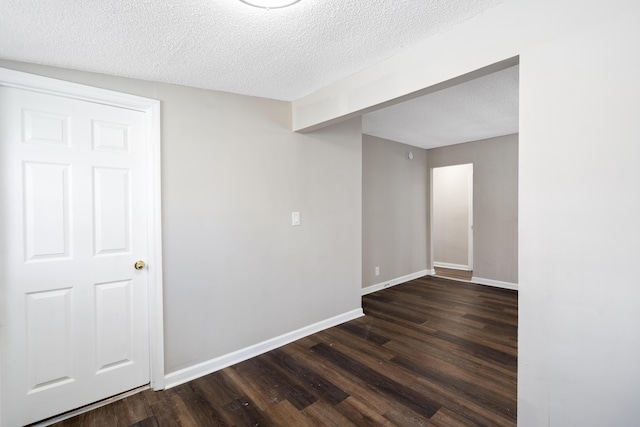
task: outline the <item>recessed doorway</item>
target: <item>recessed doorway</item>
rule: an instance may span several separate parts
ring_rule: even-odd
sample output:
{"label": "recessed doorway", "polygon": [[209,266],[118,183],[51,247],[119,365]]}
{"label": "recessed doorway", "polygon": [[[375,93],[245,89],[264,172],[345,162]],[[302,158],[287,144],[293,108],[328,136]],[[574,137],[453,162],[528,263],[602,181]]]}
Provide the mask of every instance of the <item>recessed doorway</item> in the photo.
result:
{"label": "recessed doorway", "polygon": [[436,274],[464,280],[471,280],[473,268],[473,163],[449,166],[433,168],[431,172],[432,176],[431,209],[432,251],[431,249],[432,264],[436,270]]}

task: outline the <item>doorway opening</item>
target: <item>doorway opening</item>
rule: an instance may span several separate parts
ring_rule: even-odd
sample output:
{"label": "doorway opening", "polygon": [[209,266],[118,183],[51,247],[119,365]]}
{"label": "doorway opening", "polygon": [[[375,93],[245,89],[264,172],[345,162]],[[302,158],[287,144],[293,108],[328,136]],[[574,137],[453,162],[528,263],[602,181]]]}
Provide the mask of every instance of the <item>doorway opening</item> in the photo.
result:
{"label": "doorway opening", "polygon": [[473,163],[433,168],[431,170],[431,227],[432,233],[431,246],[431,259],[436,275],[469,281],[473,274]]}

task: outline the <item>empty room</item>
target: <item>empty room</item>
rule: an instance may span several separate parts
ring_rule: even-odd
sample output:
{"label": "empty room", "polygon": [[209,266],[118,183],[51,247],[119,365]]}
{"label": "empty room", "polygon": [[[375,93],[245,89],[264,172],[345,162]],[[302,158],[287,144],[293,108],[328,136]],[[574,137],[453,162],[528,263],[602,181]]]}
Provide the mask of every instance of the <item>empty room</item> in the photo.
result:
{"label": "empty room", "polygon": [[[634,190],[640,180],[640,96],[639,3],[635,1],[585,2],[574,0],[295,1],[237,0],[67,2],[10,0],[0,4],[0,426],[10,427],[34,424],[135,426],[152,425],[421,425],[632,426],[640,417],[640,333],[638,270],[640,266],[640,192]],[[516,129],[461,135],[475,124],[487,125],[505,88],[517,89]],[[483,85],[488,95],[460,97],[461,105],[441,96],[517,69],[517,81]],[[466,164],[464,177],[452,178],[447,168]],[[466,227],[458,240],[453,238],[451,218]],[[462,198],[438,183],[456,181]],[[432,102],[429,116],[415,104]]]}

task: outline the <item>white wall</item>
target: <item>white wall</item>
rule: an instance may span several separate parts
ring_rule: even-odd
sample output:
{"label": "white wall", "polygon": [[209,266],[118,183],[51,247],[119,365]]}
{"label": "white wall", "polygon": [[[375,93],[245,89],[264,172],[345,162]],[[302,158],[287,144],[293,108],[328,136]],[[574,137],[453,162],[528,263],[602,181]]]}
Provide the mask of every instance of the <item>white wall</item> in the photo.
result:
{"label": "white wall", "polygon": [[[361,260],[361,127],[358,119],[303,136],[290,131],[290,103],[66,70],[0,60],[0,66],[162,100],[162,171],[165,338],[165,361],[167,374],[186,368],[327,319],[360,308]],[[302,226],[291,227],[291,211],[301,211]]]}
{"label": "white wall", "polygon": [[640,331],[640,286],[638,275],[640,264],[640,168],[638,164],[640,157],[640,51],[637,44],[640,39],[640,3],[631,10],[620,9],[619,16],[605,15],[606,19],[557,39],[534,46],[521,59],[520,214],[520,313],[519,410],[524,420],[536,420],[545,415],[556,425],[607,425],[624,426],[637,425],[640,418]]}
{"label": "white wall", "polygon": [[635,426],[640,418],[637,396],[640,392],[640,323],[638,271],[640,264],[640,191],[636,190],[640,177],[640,125],[640,50],[637,43],[640,38],[640,3],[636,0],[614,0],[606,2],[587,2],[575,0],[508,0],[498,6],[373,67],[319,91],[294,103],[295,127],[304,128],[331,121],[520,54],[519,225],[519,315],[518,420],[519,426]]}
{"label": "white wall", "polygon": [[470,269],[469,248],[472,244],[469,235],[471,231],[469,226],[472,219],[472,199],[473,190],[472,186],[473,164],[465,164],[436,168],[432,169],[432,182],[431,195],[433,260],[435,266]]}

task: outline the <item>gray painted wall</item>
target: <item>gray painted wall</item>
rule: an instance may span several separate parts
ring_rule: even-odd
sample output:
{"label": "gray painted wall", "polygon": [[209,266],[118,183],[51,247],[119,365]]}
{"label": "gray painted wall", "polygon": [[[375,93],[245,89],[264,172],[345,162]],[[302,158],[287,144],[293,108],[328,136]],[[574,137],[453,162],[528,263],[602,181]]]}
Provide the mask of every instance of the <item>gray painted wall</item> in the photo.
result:
{"label": "gray painted wall", "polygon": [[[474,176],[474,277],[518,284],[518,135],[512,135],[427,150],[368,135],[363,135],[362,194],[363,199],[362,284],[363,288],[431,268],[429,241],[430,168],[473,163]],[[414,159],[409,161],[406,154],[411,150],[414,154]],[[380,276],[375,277],[374,270],[376,266],[380,266]]]}
{"label": "gray painted wall", "polygon": [[[304,136],[290,131],[291,111],[290,103],[164,84],[154,83],[0,60],[0,66],[94,86],[162,100],[162,174],[165,329],[165,365],[168,373],[229,353],[360,307],[361,259],[361,120],[356,119]],[[301,211],[302,226],[291,227],[291,211]]]}
{"label": "gray painted wall", "polygon": [[[363,135],[362,156],[363,213],[362,268],[362,287],[366,287],[427,269],[427,189],[428,175],[426,150],[368,135]],[[380,275],[375,277],[374,270],[376,266],[380,266]],[[410,150],[414,155],[413,161],[406,158]]]}
{"label": "gray painted wall", "polygon": [[473,264],[475,277],[512,283],[518,283],[518,135],[509,135],[495,138],[427,150],[428,169],[458,164],[473,163],[474,192],[473,196],[474,238],[474,257]]}

